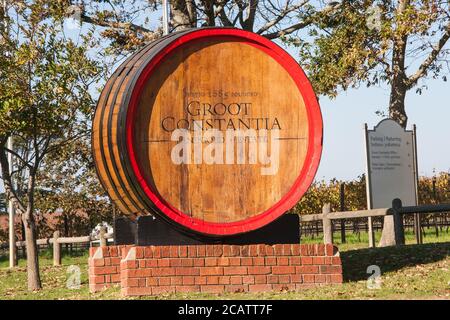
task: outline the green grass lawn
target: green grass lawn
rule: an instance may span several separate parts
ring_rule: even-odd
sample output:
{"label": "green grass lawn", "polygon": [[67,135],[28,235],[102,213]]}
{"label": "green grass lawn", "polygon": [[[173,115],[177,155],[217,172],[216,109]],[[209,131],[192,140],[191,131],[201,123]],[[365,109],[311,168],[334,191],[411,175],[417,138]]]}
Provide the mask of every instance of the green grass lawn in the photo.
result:
{"label": "green grass lawn", "polygon": [[[306,289],[300,292],[277,292],[256,294],[250,293],[223,294],[219,295],[209,294],[181,294],[161,295],[157,297],[145,297],[145,299],[450,299],[450,240],[449,234],[445,234],[433,242],[420,245],[410,244],[400,247],[367,249],[367,243],[362,242],[368,236],[361,233],[361,242],[351,236],[348,237],[348,243],[344,245],[339,245],[343,264],[344,278],[344,284],[310,289]],[[90,294],[88,288],[87,252],[83,252],[75,256],[63,255],[63,265],[59,267],[52,267],[51,252],[43,252],[41,256],[41,273],[43,284],[43,290],[36,292],[27,292],[26,287],[26,275],[25,260],[20,260],[18,268],[11,270],[7,269],[8,264],[7,257],[0,257],[0,300],[7,299],[126,299],[121,297],[119,288],[115,287],[96,294]],[[381,289],[367,289],[367,267],[371,265],[378,265],[381,270]],[[81,289],[67,289],[66,285],[69,274],[67,270],[70,265],[75,265],[81,268]],[[424,238],[426,242],[432,242],[434,237],[430,235]],[[413,242],[412,237],[407,235],[408,243]]]}

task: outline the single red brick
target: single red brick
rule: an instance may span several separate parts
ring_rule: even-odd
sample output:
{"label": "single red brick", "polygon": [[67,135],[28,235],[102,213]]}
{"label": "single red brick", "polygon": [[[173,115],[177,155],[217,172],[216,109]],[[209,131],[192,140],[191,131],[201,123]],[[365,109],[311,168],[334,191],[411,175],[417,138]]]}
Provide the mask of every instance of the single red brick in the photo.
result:
{"label": "single red brick", "polygon": [[193,276],[200,275],[200,270],[199,268],[185,267],[176,267],[175,270],[176,275],[179,276]]}
{"label": "single red brick", "polygon": [[229,266],[230,264],[230,258],[226,257],[219,257],[221,258],[217,258],[217,265],[220,266]]}
{"label": "single red brick", "polygon": [[[128,271],[128,277],[132,278],[139,277],[147,277],[152,276],[152,269],[131,269],[126,271]],[[158,269],[153,269],[156,270]]]}
{"label": "single red brick", "polygon": [[263,257],[256,257],[252,258],[253,260],[253,265],[256,266],[264,266],[265,262],[265,258]]}
{"label": "single red brick", "polygon": [[148,259],[144,260],[145,262],[146,269],[147,268],[157,267],[158,265],[158,259]]}
{"label": "single red brick", "polygon": [[290,283],[290,276],[288,275],[280,275],[279,278],[279,283],[282,284]]}
{"label": "single red brick", "polygon": [[197,246],[191,245],[189,246],[188,247],[188,257],[192,258],[196,258],[197,256]]}
{"label": "single red brick", "polygon": [[135,247],[135,253],[136,255],[135,254],[136,259],[143,259],[144,257],[144,247],[141,247],[137,246],[139,247]]}
{"label": "single red brick", "polygon": [[146,286],[148,287],[157,286],[158,284],[158,277],[147,277],[146,280]]}
{"label": "single red brick", "polygon": [[121,259],[120,257],[114,257],[112,258],[111,259],[111,265],[118,266],[120,265]]}
{"label": "single red brick", "polygon": [[293,274],[295,275],[290,275],[290,281],[293,283],[301,283],[303,282],[302,275],[300,274]]}
{"label": "single red brick", "polygon": [[306,283],[314,283],[315,275],[311,274],[303,274],[303,282]]}
{"label": "single red brick", "polygon": [[139,279],[141,278],[126,278],[128,279],[123,279],[121,282],[121,286],[124,287],[138,287],[139,285]]}
{"label": "single red brick", "polygon": [[304,265],[300,266],[297,266],[296,269],[296,273],[301,274],[318,274],[319,272],[319,268],[318,266],[310,265]]}
{"label": "single red brick", "polygon": [[161,246],[161,258],[166,258],[171,257],[171,247],[169,246]]}
{"label": "single red brick", "polygon": [[334,254],[334,248],[333,244],[326,244],[325,247],[325,252],[327,256],[333,256]]}
{"label": "single red brick", "polygon": [[192,258],[186,258],[182,259],[182,266],[185,267],[192,267],[194,264],[194,259]]}
{"label": "single red brick", "polygon": [[197,259],[193,259],[193,266],[196,267],[200,267],[205,265],[205,262],[203,258],[195,258]]}
{"label": "single red brick", "polygon": [[193,276],[184,276],[183,275],[182,280],[183,285],[194,285],[195,283],[195,277]]}
{"label": "single red brick", "polygon": [[313,264],[316,265],[324,265],[325,263],[325,258],[323,257],[313,257]]}
{"label": "single red brick", "polygon": [[244,266],[249,266],[253,265],[253,258],[251,257],[242,257],[241,260],[241,265]]}
{"label": "single red brick", "polygon": [[249,285],[249,292],[263,292],[272,291],[272,287],[273,288],[271,284],[256,284],[252,285]]}
{"label": "single red brick", "polygon": [[237,257],[230,257],[229,260],[229,265],[232,266],[240,266],[241,264],[241,258]]}
{"label": "single red brick", "polygon": [[174,276],[176,277],[171,277],[170,280],[170,285],[181,285],[183,284],[183,280],[181,276]]}
{"label": "single red brick", "polygon": [[219,277],[217,276],[208,276],[207,275],[206,280],[207,285],[215,285],[219,284]]}
{"label": "single red brick", "polygon": [[276,257],[265,257],[265,265],[268,266],[275,266],[277,264],[277,260]]}
{"label": "single red brick", "polygon": [[248,271],[247,272],[247,267],[241,266],[231,267],[224,267],[223,269],[224,275],[246,275]]}
{"label": "single red brick", "polygon": [[180,258],[184,258],[188,257],[188,251],[187,246],[180,246],[178,247],[179,251],[179,256]]}
{"label": "single red brick", "polygon": [[153,288],[145,287],[142,288],[138,287],[130,287],[128,288],[122,288],[121,291],[121,295],[126,296],[138,296],[149,295],[153,294],[152,289]]}
{"label": "single red brick", "polygon": [[254,257],[258,255],[258,245],[250,245],[249,248],[249,256],[250,256]]}
{"label": "single red brick", "polygon": [[230,284],[230,276],[218,276],[218,283],[220,284],[224,284],[226,285]]}
{"label": "single red brick", "polygon": [[169,249],[170,253],[169,256],[173,258],[178,258],[179,256],[179,250],[178,246],[170,246]]}
{"label": "single red brick", "polygon": [[171,277],[159,277],[158,280],[158,286],[167,286],[171,285]]}
{"label": "single red brick", "polygon": [[301,265],[301,257],[297,256],[291,256],[293,257],[289,257],[289,265]]}
{"label": "single red brick", "polygon": [[248,276],[243,276],[242,279],[243,284],[255,284],[255,277],[251,275],[246,275]]}
{"label": "single red brick", "polygon": [[303,256],[305,257],[301,257],[301,264],[304,265],[312,265],[313,263],[313,258],[309,256]]}
{"label": "single red brick", "polygon": [[107,258],[103,259],[104,261],[104,265],[106,266],[110,266],[111,264],[111,258]]}
{"label": "single red brick", "polygon": [[201,245],[197,246],[197,256],[200,257],[205,257],[206,255],[206,246],[204,245]]}
{"label": "single red brick", "polygon": [[269,266],[256,266],[252,267],[248,267],[248,274],[255,275],[270,274],[271,272],[271,267]]}
{"label": "single red brick", "polygon": [[111,258],[112,257],[118,257],[118,248],[115,246],[110,246],[109,248]]}
{"label": "single red brick", "polygon": [[320,273],[325,274],[341,274],[342,272],[342,267],[338,265],[337,266],[333,265],[322,265],[324,266],[320,266]]}
{"label": "single red brick", "polygon": [[144,257],[147,258],[152,258],[153,256],[153,252],[152,247],[145,247],[144,250]]}
{"label": "single red brick", "polygon": [[203,285],[201,286],[200,287],[200,291],[206,293],[220,293],[224,292],[225,288],[225,286],[223,285]]}
{"label": "single red brick", "polygon": [[317,283],[326,283],[327,277],[326,279],[326,275],[322,274],[317,275],[317,273],[314,278],[314,282]]}
{"label": "single red brick", "polygon": [[222,256],[223,252],[223,246],[221,245],[214,245],[214,249],[213,253],[215,257],[219,257]]}
{"label": "single red brick", "polygon": [[198,285],[206,285],[206,277],[204,276],[198,276],[196,277],[195,278],[195,284]]}
{"label": "single red brick", "polygon": [[200,269],[200,276],[207,275],[223,275],[224,273],[224,267],[203,267],[201,268]]}
{"label": "single red brick", "polygon": [[255,278],[255,284],[263,284],[267,283],[267,277],[264,275],[256,275]]}
{"label": "single red brick", "polygon": [[268,275],[267,278],[267,283],[270,284],[275,284],[279,283],[279,276],[275,275]]}
{"label": "single red brick", "polygon": [[152,253],[153,258],[161,258],[161,246],[153,246],[151,247]]}
{"label": "single red brick", "polygon": [[231,246],[229,245],[224,245],[223,248],[223,255],[224,257],[228,257],[231,256]]}
{"label": "single red brick", "polygon": [[158,267],[169,267],[170,265],[170,260],[168,259],[159,259],[158,262]]}
{"label": "single red brick", "polygon": [[277,257],[277,265],[280,266],[285,266],[289,265],[289,257]]}
{"label": "single red brick", "polygon": [[113,274],[117,273],[117,267],[115,266],[106,266],[102,267],[95,267],[93,271],[93,274],[96,275],[100,275]]}
{"label": "single red brick", "polygon": [[182,261],[186,259],[176,258],[171,258],[173,259],[169,259],[169,266],[172,267],[177,267],[182,266]]}
{"label": "single red brick", "polygon": [[342,274],[333,274],[331,275],[327,275],[327,282],[330,283],[336,283],[340,284],[343,283],[343,278]]}
{"label": "single red brick", "polygon": [[217,264],[217,258],[213,257],[208,257],[204,259],[205,261],[205,265],[206,267],[217,266],[218,262]]}
{"label": "single red brick", "polygon": [[272,273],[275,274],[294,274],[296,270],[294,266],[273,266],[272,269]]}
{"label": "single red brick", "polygon": [[266,256],[271,256],[275,254],[275,251],[273,246],[266,245],[265,250]]}
{"label": "single red brick", "polygon": [[214,245],[206,245],[206,256],[209,257],[214,257]]}
{"label": "single red brick", "polygon": [[176,268],[172,267],[157,267],[159,268],[154,268],[152,271],[152,275],[155,276],[172,276],[176,275]]}
{"label": "single red brick", "polygon": [[230,279],[230,283],[234,285],[238,285],[242,284],[242,277],[240,276],[231,276]]}

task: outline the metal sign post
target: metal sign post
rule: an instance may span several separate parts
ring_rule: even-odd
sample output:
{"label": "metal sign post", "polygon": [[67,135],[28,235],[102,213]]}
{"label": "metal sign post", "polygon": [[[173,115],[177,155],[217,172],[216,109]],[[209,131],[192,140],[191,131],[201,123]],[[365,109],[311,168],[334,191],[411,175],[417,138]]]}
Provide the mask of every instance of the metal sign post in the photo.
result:
{"label": "metal sign post", "polygon": [[163,16],[162,17],[163,31],[163,35],[165,35],[169,34],[169,0],[163,0],[162,3]]}
{"label": "metal sign post", "polygon": [[[12,268],[17,266],[16,252],[15,225],[14,221],[15,219],[15,210],[13,201],[10,198],[8,202],[9,224],[9,267]],[[13,160],[12,153],[8,153],[9,170],[10,174],[13,170]],[[11,150],[13,149],[13,139],[11,136],[8,138],[7,145],[8,149]],[[11,181],[13,185],[13,183],[11,177]]]}

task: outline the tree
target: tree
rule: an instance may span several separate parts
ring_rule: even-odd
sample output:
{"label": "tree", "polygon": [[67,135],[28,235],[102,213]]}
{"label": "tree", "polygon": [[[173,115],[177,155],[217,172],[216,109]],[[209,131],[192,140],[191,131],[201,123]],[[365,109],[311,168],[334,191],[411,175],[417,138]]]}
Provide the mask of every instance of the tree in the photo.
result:
{"label": "tree", "polygon": [[[46,156],[58,151],[62,147],[88,134],[88,123],[94,103],[88,88],[95,83],[100,71],[99,64],[87,57],[86,49],[65,38],[61,28],[62,21],[52,18],[56,3],[48,0],[20,1],[10,1],[8,11],[4,12],[4,19],[8,21],[10,27],[1,29],[2,49],[0,55],[0,162],[5,190],[7,197],[13,201],[25,227],[28,282],[28,290],[37,290],[41,288],[36,242],[35,209],[35,200],[36,180]],[[7,153],[12,153],[18,167],[13,172],[9,171]],[[10,150],[5,146],[9,136],[14,136],[16,150]],[[17,186],[10,183],[13,176],[18,181]],[[21,185],[25,186],[19,191]]]}
{"label": "tree", "polygon": [[[335,10],[340,4],[329,5],[321,8],[308,0],[263,1],[254,0],[170,0],[170,31],[172,32],[188,28],[216,26],[234,27],[258,33],[270,39],[281,38],[288,42],[296,41],[298,32],[308,27],[316,20],[319,15],[326,16]],[[163,35],[160,23],[153,22],[160,17],[154,12],[161,9],[161,1],[151,0],[95,0],[85,3],[75,0],[60,0],[61,5],[66,8],[66,13],[79,18],[82,22],[103,27],[101,35],[110,41],[110,50],[117,52],[130,51]],[[316,1],[321,4],[324,1]]]}
{"label": "tree", "polygon": [[446,81],[445,71],[449,71],[450,51],[446,46],[450,37],[450,1],[427,0],[372,1],[359,0],[357,1],[342,1],[340,6],[331,15],[323,16],[316,25],[311,34],[317,37],[313,44],[306,44],[301,47],[301,59],[307,61],[306,65],[317,93],[335,97],[339,89],[345,90],[349,87],[356,87],[364,83],[369,86],[385,83],[390,86],[389,116],[405,128],[408,119],[405,107],[406,93],[416,87],[416,93],[421,93],[424,86],[420,86],[422,80],[428,77],[438,78],[440,75]]}

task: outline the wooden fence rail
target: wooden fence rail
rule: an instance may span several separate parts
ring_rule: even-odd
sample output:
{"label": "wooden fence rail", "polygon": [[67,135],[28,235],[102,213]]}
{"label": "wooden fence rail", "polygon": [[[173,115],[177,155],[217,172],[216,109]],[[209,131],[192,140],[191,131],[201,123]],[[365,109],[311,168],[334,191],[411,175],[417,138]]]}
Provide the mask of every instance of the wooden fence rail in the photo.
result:
{"label": "wooden fence rail", "polygon": [[[393,232],[395,236],[395,242],[397,245],[405,243],[403,220],[402,215],[409,214],[434,214],[446,212],[450,212],[450,204],[425,205],[417,206],[407,206],[403,207],[401,201],[394,198],[392,208],[386,208],[367,210],[348,211],[340,212],[332,212],[329,204],[323,205],[322,213],[300,216],[300,222],[307,222],[322,221],[324,243],[333,243],[333,235],[332,220],[368,218],[392,215],[394,218],[394,228]],[[373,232],[369,232],[369,243],[375,243],[373,237],[374,237]],[[421,237],[416,234],[417,243],[421,243]]]}

